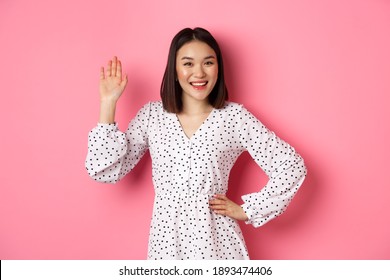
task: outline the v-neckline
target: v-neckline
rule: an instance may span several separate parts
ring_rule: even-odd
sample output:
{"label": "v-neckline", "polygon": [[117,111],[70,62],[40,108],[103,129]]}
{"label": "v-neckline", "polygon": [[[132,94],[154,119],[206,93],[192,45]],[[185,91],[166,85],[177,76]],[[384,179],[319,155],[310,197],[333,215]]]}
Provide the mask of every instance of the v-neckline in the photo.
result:
{"label": "v-neckline", "polygon": [[205,123],[207,123],[210,118],[214,112],[215,110],[215,108],[212,108],[212,109],[208,115],[194,132],[190,137],[187,135],[183,127],[177,114],[175,114],[175,117],[182,134],[186,140],[187,139],[189,141],[193,140],[201,131]]}

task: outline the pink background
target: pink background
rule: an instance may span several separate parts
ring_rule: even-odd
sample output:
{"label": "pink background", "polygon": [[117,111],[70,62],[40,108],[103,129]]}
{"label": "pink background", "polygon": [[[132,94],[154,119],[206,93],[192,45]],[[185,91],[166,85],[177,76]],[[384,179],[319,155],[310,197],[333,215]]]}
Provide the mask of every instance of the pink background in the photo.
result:
{"label": "pink background", "polygon": [[[241,224],[252,259],[390,259],[389,119],[390,83],[390,1],[381,0],[211,1],[104,1],[52,0],[40,1],[0,0],[0,17],[1,142],[0,191],[0,259],[145,259],[153,197],[150,159],[148,154],[126,178],[116,185],[99,184],[89,178],[84,168],[88,131],[97,123],[99,108],[98,89],[99,67],[114,55],[120,57],[129,76],[129,84],[117,110],[117,119],[121,130],[147,100],[159,100],[159,89],[171,39],[181,28],[200,26],[210,29],[220,43],[225,59],[227,80],[232,101],[242,103],[281,137],[294,146],[304,158],[309,171],[308,178],[285,214],[263,227],[257,229]],[[241,157],[231,173],[230,196],[239,203],[241,195],[258,189],[268,180],[247,154]]]}

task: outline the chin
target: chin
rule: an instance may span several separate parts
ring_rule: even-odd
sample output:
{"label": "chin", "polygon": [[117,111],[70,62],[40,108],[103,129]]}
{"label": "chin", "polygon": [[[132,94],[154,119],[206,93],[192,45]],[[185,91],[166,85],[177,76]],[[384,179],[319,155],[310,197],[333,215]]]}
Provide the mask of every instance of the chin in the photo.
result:
{"label": "chin", "polygon": [[199,101],[209,100],[208,99],[208,98],[210,94],[211,93],[193,93],[195,94],[190,94],[191,98],[195,99]]}

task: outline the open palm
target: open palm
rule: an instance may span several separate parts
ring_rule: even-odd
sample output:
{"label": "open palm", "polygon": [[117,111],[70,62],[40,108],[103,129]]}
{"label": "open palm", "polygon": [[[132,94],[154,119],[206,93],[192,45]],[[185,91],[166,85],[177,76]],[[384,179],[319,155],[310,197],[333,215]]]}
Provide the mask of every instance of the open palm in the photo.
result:
{"label": "open palm", "polygon": [[116,56],[108,62],[106,70],[104,70],[104,67],[101,67],[100,74],[100,97],[101,101],[111,101],[115,102],[118,100],[125,88],[127,83],[127,75],[122,75],[122,68],[120,60],[118,60]]}

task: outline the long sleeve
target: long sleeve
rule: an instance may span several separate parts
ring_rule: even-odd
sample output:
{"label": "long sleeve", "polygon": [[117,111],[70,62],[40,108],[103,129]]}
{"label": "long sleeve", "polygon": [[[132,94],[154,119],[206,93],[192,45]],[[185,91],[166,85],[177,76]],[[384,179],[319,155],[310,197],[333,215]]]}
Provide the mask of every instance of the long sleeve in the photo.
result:
{"label": "long sleeve", "polygon": [[269,178],[267,184],[258,192],[247,194],[242,196],[244,203],[242,206],[248,217],[247,224],[251,224],[255,227],[261,226],[283,213],[303,182],[307,172],[303,159],[291,146],[276,136],[273,132],[269,130],[257,119],[243,107],[240,114],[240,139],[241,143],[255,161],[263,170]]}
{"label": "long sleeve", "polygon": [[140,109],[136,116],[130,122],[126,132],[119,131],[117,124],[104,124],[98,123],[97,126],[90,131],[88,137],[88,152],[85,162],[85,166],[90,177],[99,182],[114,183],[120,180],[129,172],[133,169],[148,149],[148,126],[150,114],[150,102]]}

